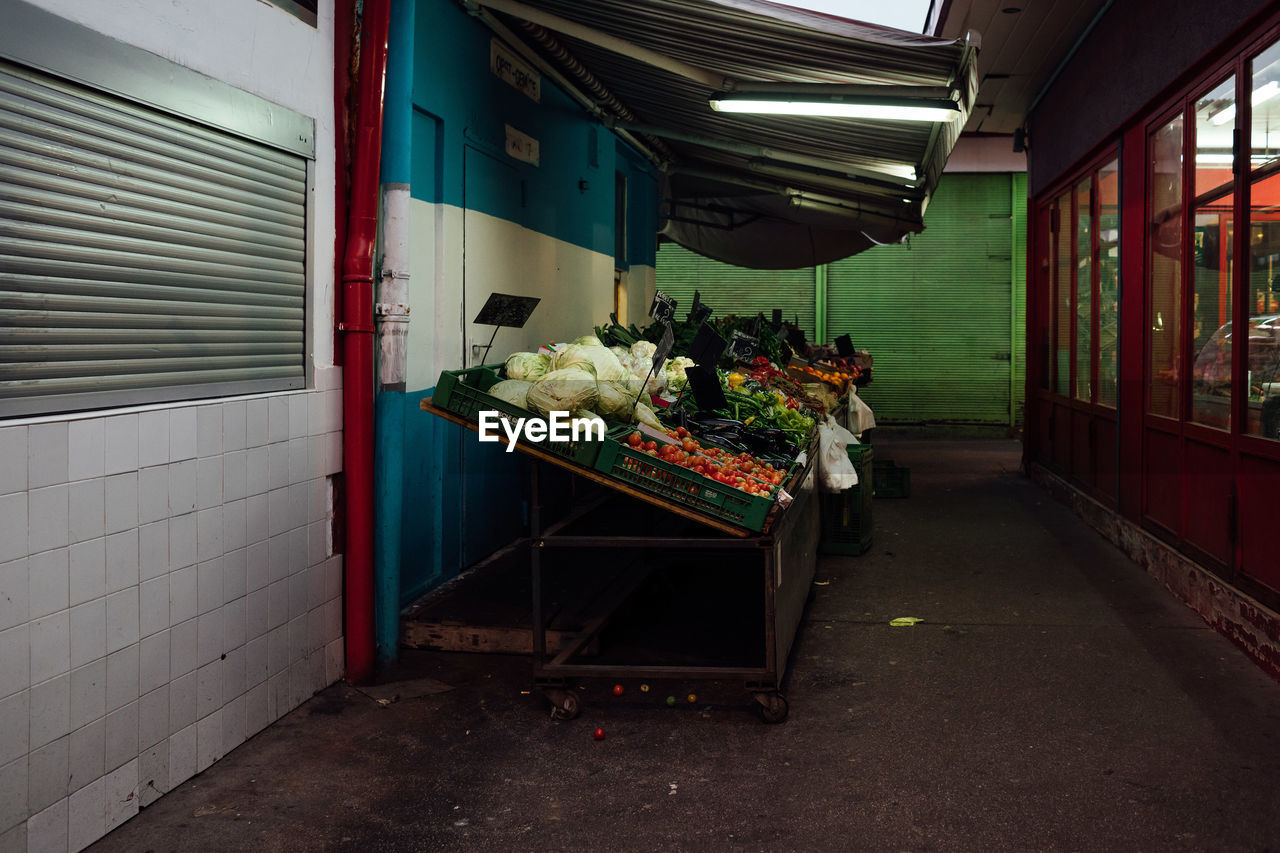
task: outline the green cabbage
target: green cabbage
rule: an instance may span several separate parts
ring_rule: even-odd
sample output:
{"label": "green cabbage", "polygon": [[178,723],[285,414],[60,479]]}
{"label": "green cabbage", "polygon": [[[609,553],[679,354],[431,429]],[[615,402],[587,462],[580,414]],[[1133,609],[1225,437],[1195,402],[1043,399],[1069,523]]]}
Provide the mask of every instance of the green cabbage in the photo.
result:
{"label": "green cabbage", "polygon": [[527,409],[527,394],[533,382],[512,379],[498,382],[488,389],[488,394],[510,404],[523,409]]}
{"label": "green cabbage", "polygon": [[652,365],[653,357],[656,352],[656,344],[648,341],[637,341],[630,349],[633,359],[640,360],[646,360],[648,363],[645,368],[645,374]]}
{"label": "green cabbage", "polygon": [[522,380],[531,382],[542,378],[550,369],[551,356],[545,354],[526,352],[517,352],[509,356],[505,364],[505,373],[509,379]]}
{"label": "green cabbage", "polygon": [[624,423],[631,423],[637,391],[629,389],[625,381],[598,382],[599,400],[595,410],[607,420]]}
{"label": "green cabbage", "polygon": [[558,370],[578,366],[589,367],[598,379],[608,381],[626,378],[627,371],[621,364],[615,354],[605,347],[576,344],[568,345],[554,354],[551,365],[554,370]]}
{"label": "green cabbage", "polygon": [[597,336],[593,335],[585,335],[576,339],[571,343],[578,345],[601,347],[605,346],[603,343]]}
{"label": "green cabbage", "polygon": [[595,375],[590,370],[577,367],[554,370],[531,386],[526,396],[527,408],[545,416],[554,411],[573,412],[580,410],[594,410],[599,397]]}
{"label": "green cabbage", "polygon": [[636,422],[644,424],[656,429],[661,430],[665,429],[651,408],[643,403],[638,403],[635,408],[633,419]]}

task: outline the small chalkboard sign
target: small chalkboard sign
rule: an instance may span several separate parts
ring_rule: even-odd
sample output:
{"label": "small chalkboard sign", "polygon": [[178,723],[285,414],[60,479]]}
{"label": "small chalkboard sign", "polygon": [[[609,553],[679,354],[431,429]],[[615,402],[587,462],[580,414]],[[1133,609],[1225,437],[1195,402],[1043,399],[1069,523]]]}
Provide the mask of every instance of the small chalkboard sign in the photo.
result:
{"label": "small chalkboard sign", "polygon": [[729,353],[736,360],[745,362],[751,360],[755,355],[759,345],[758,338],[748,335],[741,331],[735,330],[728,344]]}
{"label": "small chalkboard sign", "polygon": [[688,315],[687,319],[690,324],[695,325],[704,323],[710,317],[713,312],[712,308],[704,303],[695,303]]}
{"label": "small chalkboard sign", "polygon": [[783,320],[782,309],[772,309],[771,326],[775,331],[780,329],[783,324]]}
{"label": "small chalkboard sign", "polygon": [[653,357],[653,369],[656,371],[661,369],[663,364],[671,352],[674,346],[674,334],[671,326],[669,323],[664,326],[664,331],[656,347]]}
{"label": "small chalkboard sign", "polygon": [[853,355],[855,351],[851,341],[850,336],[846,334],[838,337],[834,341],[838,354],[845,357]]}
{"label": "small chalkboard sign", "polygon": [[706,412],[718,411],[727,408],[727,403],[719,379],[716,374],[713,366],[705,366],[701,364],[686,369],[686,373],[693,396],[699,410]]}
{"label": "small chalkboard sign", "polygon": [[726,340],[709,324],[704,323],[697,332],[689,348],[688,356],[698,365],[713,367],[718,361],[726,346]]}
{"label": "small chalkboard sign", "polygon": [[503,327],[522,328],[540,301],[537,297],[518,296],[493,292],[488,298],[473,322],[480,325],[491,325]]}
{"label": "small chalkboard sign", "polygon": [[786,339],[794,351],[800,351],[804,349],[806,343],[806,339],[804,331],[797,327],[792,327],[787,329]]}
{"label": "small chalkboard sign", "polygon": [[654,299],[649,312],[649,316],[658,322],[669,324],[673,322],[677,301],[660,290],[655,292]]}
{"label": "small chalkboard sign", "polygon": [[788,342],[784,340],[781,343],[781,351],[782,363],[780,366],[785,368],[794,357],[794,351]]}

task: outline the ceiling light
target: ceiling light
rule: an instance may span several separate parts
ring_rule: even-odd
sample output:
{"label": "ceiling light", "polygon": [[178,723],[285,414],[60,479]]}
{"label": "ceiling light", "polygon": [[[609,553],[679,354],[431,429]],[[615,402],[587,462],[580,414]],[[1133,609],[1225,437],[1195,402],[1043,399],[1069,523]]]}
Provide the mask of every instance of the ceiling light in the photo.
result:
{"label": "ceiling light", "polygon": [[779,115],[861,118],[896,121],[947,122],[962,115],[959,105],[947,99],[916,99],[885,97],[850,97],[834,95],[824,97],[807,94],[781,95],[747,93],[731,94],[725,93],[709,99],[712,109],[722,112]]}
{"label": "ceiling light", "polygon": [[[1251,105],[1256,106],[1269,100],[1280,93],[1280,81],[1271,81],[1252,92],[1251,97]],[[1234,102],[1219,112],[1209,117],[1210,122],[1216,125],[1225,124],[1233,120],[1236,114],[1236,108]]]}

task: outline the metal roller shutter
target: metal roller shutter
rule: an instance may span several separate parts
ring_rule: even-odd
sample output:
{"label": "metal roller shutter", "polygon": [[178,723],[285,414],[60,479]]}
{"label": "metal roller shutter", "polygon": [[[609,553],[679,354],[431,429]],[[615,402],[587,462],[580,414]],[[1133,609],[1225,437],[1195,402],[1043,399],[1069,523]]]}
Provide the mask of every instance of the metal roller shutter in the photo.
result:
{"label": "metal roller shutter", "polygon": [[197,124],[0,60],[0,416],[303,387],[307,167],[303,157]]}
{"label": "metal roller shutter", "polygon": [[926,230],[904,246],[883,246],[829,265],[828,318],[829,338],[849,333],[855,346],[869,350],[875,358],[874,381],[862,394],[882,422],[930,422],[1009,423],[1012,358],[1011,340],[1013,291],[1011,178],[1010,174],[953,174],[944,176],[925,216]]}
{"label": "metal roller shutter", "polygon": [[714,318],[728,315],[753,316],[762,312],[768,317],[773,309],[781,309],[785,320],[792,322],[798,316],[800,326],[811,339],[815,330],[815,281],[813,268],[786,270],[758,270],[733,266],[709,259],[672,243],[663,243],[656,257],[656,277],[657,287],[677,300],[677,316],[682,318],[686,309],[691,305],[694,291],[700,291],[701,300],[715,310]]}

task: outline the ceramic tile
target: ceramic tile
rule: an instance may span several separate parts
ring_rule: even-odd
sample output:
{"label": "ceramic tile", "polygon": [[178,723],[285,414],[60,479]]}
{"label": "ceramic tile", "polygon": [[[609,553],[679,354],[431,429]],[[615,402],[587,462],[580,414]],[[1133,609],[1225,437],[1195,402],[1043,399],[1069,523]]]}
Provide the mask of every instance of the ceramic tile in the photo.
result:
{"label": "ceramic tile", "polygon": [[243,644],[228,651],[222,663],[222,672],[223,680],[222,691],[223,701],[229,703],[244,693],[246,688],[246,650]]}
{"label": "ceramic tile", "polygon": [[269,553],[270,575],[271,581],[274,582],[287,579],[290,575],[292,558],[291,551],[291,538],[287,532],[279,535],[272,536],[269,541]]}
{"label": "ceramic tile", "polygon": [[269,535],[268,515],[269,511],[269,493],[250,496],[246,500],[246,542],[251,545],[266,540]]}
{"label": "ceramic tile", "polygon": [[246,640],[246,597],[241,597],[227,603],[222,609],[224,633],[224,646],[228,649],[234,649],[244,644]]}
{"label": "ceramic tile", "polygon": [[70,609],[70,645],[71,667],[78,667],[106,655],[106,598],[98,598],[77,606]]}
{"label": "ceramic tile", "polygon": [[197,488],[196,505],[197,509],[204,510],[221,505],[223,501],[223,459],[219,456],[212,456],[197,460],[196,479]]}
{"label": "ceramic tile", "polygon": [[202,561],[211,560],[221,556],[224,550],[223,541],[223,508],[219,506],[214,508],[201,511],[197,513],[197,560]]}
{"label": "ceramic tile", "polygon": [[285,441],[289,440],[289,403],[288,398],[281,396],[276,396],[268,399],[268,440],[272,443]]}
{"label": "ceramic tile", "polygon": [[270,487],[270,472],[269,468],[270,452],[270,446],[251,447],[247,452],[247,465],[246,488],[247,496],[261,495],[266,493]]}
{"label": "ceramic tile", "polygon": [[224,551],[231,551],[244,548],[247,544],[247,519],[246,515],[247,505],[247,500],[236,500],[223,505],[223,537]]}
{"label": "ceramic tile", "polygon": [[273,630],[287,623],[289,614],[289,584],[288,579],[273,582],[269,588],[268,609],[268,627]]}
{"label": "ceramic tile", "polygon": [[136,643],[107,656],[107,675],[106,712],[113,712],[131,703],[136,702],[139,696],[139,648]]}
{"label": "ceramic tile", "polygon": [[27,494],[27,533],[29,553],[33,554],[67,545],[69,541],[69,528],[68,517],[69,505],[67,484],[30,490]]}
{"label": "ceramic tile", "polygon": [[170,410],[170,461],[177,461],[195,458],[197,450],[197,441],[196,410],[192,407],[183,407]]}
{"label": "ceramic tile", "polygon": [[196,774],[196,728],[194,723],[171,735],[168,743],[169,751],[169,782],[171,790],[192,776]]}
{"label": "ceramic tile", "polygon": [[105,481],[101,478],[71,483],[68,487],[69,510],[68,508],[70,542],[79,542],[103,536],[105,531]]}
{"label": "ceramic tile", "polygon": [[223,408],[221,404],[200,406],[196,410],[197,434],[197,456],[201,458],[220,455],[223,451]]}
{"label": "ceramic tile", "polygon": [[311,468],[309,454],[309,442],[307,438],[302,437],[292,439],[288,442],[289,454],[289,483],[300,483],[309,479]]}
{"label": "ceramic tile", "polygon": [[223,494],[226,501],[238,500],[248,496],[248,452],[244,450],[235,450],[227,453],[221,457],[222,467]]}
{"label": "ceramic tile", "polygon": [[45,682],[33,685],[30,691],[29,745],[31,749],[37,749],[69,733],[70,709],[70,674],[65,674]]}
{"label": "ceramic tile", "polygon": [[246,446],[252,448],[266,445],[269,441],[268,418],[268,399],[261,398],[252,400],[246,401]]}
{"label": "ceramic tile", "polygon": [[191,459],[172,463],[168,466],[169,478],[169,515],[176,516],[195,511],[197,503],[196,461]]}
{"label": "ceramic tile", "polygon": [[138,796],[140,808],[146,808],[169,790],[169,745],[167,739],[146,749],[140,754],[138,775],[139,779]]}
{"label": "ceramic tile", "polygon": [[248,693],[257,685],[264,683],[269,676],[268,653],[268,638],[264,636],[250,640],[245,646],[245,684]]}
{"label": "ceramic tile", "polygon": [[224,404],[222,408],[223,420],[223,446],[225,452],[240,450],[246,448],[246,401],[234,401]]}
{"label": "ceramic tile", "polygon": [[193,670],[197,665],[198,623],[195,617],[174,625],[170,630],[170,678],[176,678]]}
{"label": "ceramic tile", "polygon": [[139,693],[145,694],[167,683],[169,679],[171,650],[170,645],[170,632],[168,628],[158,633],[142,638],[139,644]]}
{"label": "ceramic tile", "polygon": [[170,732],[175,733],[192,724],[196,721],[198,674],[194,671],[173,679],[169,686]]}
{"label": "ceramic tile", "polygon": [[290,528],[290,523],[292,514],[289,499],[289,491],[286,487],[270,491],[268,497],[269,535],[274,536],[287,532]]}
{"label": "ceramic tile", "polygon": [[222,558],[218,558],[197,564],[197,597],[198,613],[203,614],[222,607],[225,602],[222,577]]}
{"label": "ceramic tile", "polygon": [[287,442],[272,443],[268,448],[269,452],[268,462],[269,472],[269,489],[285,488],[289,483],[289,447]]}
{"label": "ceramic tile", "polygon": [[198,615],[198,568],[194,565],[173,571],[169,574],[170,606],[170,624],[178,624]]}
{"label": "ceramic tile", "polygon": [[29,785],[27,807],[31,813],[37,813],[64,798],[68,794],[69,764],[69,750],[70,736],[65,736],[30,753],[28,761],[28,781]]}
{"label": "ceramic tile", "polygon": [[246,725],[246,736],[251,737],[266,727],[270,721],[268,697],[268,681],[264,680],[245,693]]}
{"label": "ceramic tile", "polygon": [[39,683],[71,671],[69,611],[64,610],[31,622],[29,635],[30,651],[30,675],[31,683]]}
{"label": "ceramic tile", "polygon": [[26,827],[28,839],[28,853],[68,853],[68,800],[64,797],[28,819]]}
{"label": "ceramic tile", "polygon": [[168,519],[169,565],[174,570],[193,565],[196,561],[197,555],[197,520],[195,512]]}
{"label": "ceramic tile", "polygon": [[139,598],[139,636],[144,638],[169,628],[170,622],[169,577],[166,575],[140,583],[138,592]]}
{"label": "ceramic tile", "polygon": [[109,772],[105,781],[105,828],[108,832],[136,815],[139,809],[139,763],[137,757]]}
{"label": "ceramic tile", "polygon": [[155,745],[165,743],[170,734],[169,686],[166,685],[143,695],[138,702],[139,716],[139,726],[138,737],[140,747],[144,750],[153,749]]}
{"label": "ceramic tile", "polygon": [[[0,763],[6,763],[27,754],[30,747],[30,691],[24,688],[0,699],[0,732],[6,733],[0,740]],[[26,625],[21,628],[16,630],[25,630]]]}
{"label": "ceramic tile", "polygon": [[34,489],[67,483],[68,479],[69,432],[67,422],[30,425],[28,429],[28,488]]}
{"label": "ceramic tile", "polygon": [[135,701],[107,714],[105,719],[106,751],[105,769],[109,773],[136,758],[139,751],[139,702]]}
{"label": "ceramic tile", "polygon": [[108,653],[112,653],[138,642],[139,636],[138,587],[132,587],[120,592],[108,595],[106,599],[106,630],[107,636],[106,649]]}
{"label": "ceramic tile", "polygon": [[[0,632],[0,699],[25,691],[31,684],[31,669],[30,624],[23,624]],[[6,760],[4,753],[4,743],[0,739],[0,764]],[[0,733],[13,731],[0,726]]]}
{"label": "ceramic tile", "polygon": [[248,640],[265,635],[269,629],[268,618],[268,601],[269,591],[266,587],[248,593],[245,598],[245,625],[246,639]]}
{"label": "ceramic tile", "polygon": [[28,479],[28,426],[19,426],[0,428],[0,495],[23,492],[27,489]]}
{"label": "ceramic tile", "polygon": [[105,749],[105,721],[100,718],[71,733],[69,747],[69,792],[73,794],[104,775]]}
{"label": "ceramic tile", "polygon": [[103,717],[106,712],[107,666],[105,658],[100,658],[72,671],[70,677],[70,713],[69,726],[73,731]]}
{"label": "ceramic tile", "polygon": [[228,552],[223,558],[223,579],[224,597],[228,601],[243,597],[247,591],[247,551],[243,548]]}
{"label": "ceramic tile", "polygon": [[164,520],[142,525],[139,529],[139,581],[150,580],[167,574],[169,570],[169,520]]}
{"label": "ceramic tile", "polygon": [[220,608],[198,617],[197,644],[197,665],[203,665],[218,659],[225,651],[225,631],[222,612]]}
{"label": "ceramic tile", "polygon": [[0,766],[0,826],[6,830],[27,819],[28,783],[28,759],[25,755],[18,759]]}
{"label": "ceramic tile", "polygon": [[308,435],[308,400],[311,395],[305,394],[295,394],[288,397],[289,413],[289,439],[296,439]]}
{"label": "ceramic tile", "polygon": [[68,798],[68,845],[70,850],[78,851],[105,835],[105,816],[106,812],[105,799],[105,779],[99,778],[74,793]]}
{"label": "ceramic tile", "polygon": [[246,696],[240,695],[230,702],[222,710],[222,718],[223,732],[222,737],[224,754],[229,754],[246,740]]}
{"label": "ceramic tile", "polygon": [[202,772],[223,756],[223,729],[221,715],[221,709],[205,717],[197,722],[197,772]]}
{"label": "ceramic tile", "polygon": [[105,473],[109,475],[123,472],[134,471],[138,468],[138,414],[128,414],[106,418],[104,430],[105,442]]}
{"label": "ceramic tile", "polygon": [[71,421],[68,425],[68,479],[73,482],[90,478],[101,478],[105,472],[105,425],[102,418],[90,418],[82,420]]}
{"label": "ceramic tile", "polygon": [[106,577],[105,538],[100,538],[72,545],[69,549],[69,605],[73,607],[106,595]]}
{"label": "ceramic tile", "polygon": [[170,514],[169,493],[169,469],[167,465],[142,468],[138,473],[138,508],[139,522],[144,524],[168,518]]}
{"label": "ceramic tile", "polygon": [[170,413],[167,409],[140,413],[138,417],[138,465],[142,468],[170,463]]}
{"label": "ceramic tile", "polygon": [[67,548],[61,548],[34,555],[28,558],[29,577],[28,586],[28,602],[30,619],[37,619],[59,611],[66,610],[69,604],[69,552]]}
{"label": "ceramic tile", "polygon": [[139,585],[139,556],[138,533],[136,528],[106,536],[105,549],[106,588],[108,594],[118,592]]}
{"label": "ceramic tile", "polygon": [[105,506],[107,535],[138,527],[139,522],[138,504],[138,472],[126,472],[106,477],[106,499]]}
{"label": "ceramic tile", "polygon": [[[0,562],[16,560],[26,557],[28,553],[28,495],[25,491],[0,497]],[[0,600],[0,609],[5,606]]]}
{"label": "ceramic tile", "polygon": [[223,705],[224,671],[224,660],[218,659],[200,667],[197,671],[197,719],[201,719],[214,712]]}
{"label": "ceramic tile", "polygon": [[246,550],[246,592],[252,592],[257,589],[263,589],[270,581],[269,541],[260,541],[249,546]]}

